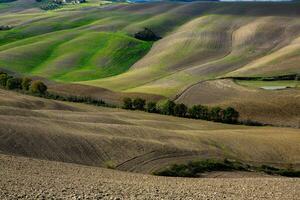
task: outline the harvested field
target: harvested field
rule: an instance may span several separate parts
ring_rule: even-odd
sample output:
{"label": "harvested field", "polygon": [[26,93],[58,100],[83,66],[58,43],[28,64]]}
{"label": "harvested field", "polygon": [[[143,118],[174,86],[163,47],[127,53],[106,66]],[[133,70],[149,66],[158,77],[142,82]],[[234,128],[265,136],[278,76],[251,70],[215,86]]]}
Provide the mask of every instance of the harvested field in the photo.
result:
{"label": "harvested field", "polygon": [[270,127],[252,127],[222,124],[198,120],[194,120],[146,113],[137,111],[129,111],[118,109],[104,108],[72,103],[68,103],[37,98],[3,90],[0,90],[0,151],[5,154],[11,154],[29,157],[95,166],[110,167],[126,171],[149,173],[157,169],[173,163],[185,162],[189,160],[209,158],[231,158],[258,165],[267,164],[286,167],[292,165],[296,168],[300,167],[300,140],[299,129]]}
{"label": "harvested field", "polygon": [[156,199],[197,199],[201,200],[234,199],[246,200],[253,199],[264,199],[297,200],[300,194],[300,179],[259,177],[253,178],[208,178],[196,179],[156,177],[152,176],[117,171],[93,167],[31,159],[20,157],[8,156],[0,154],[0,198],[3,199],[48,199],[52,198],[57,199],[61,198],[68,199],[118,199],[122,200],[131,199],[151,200]]}
{"label": "harvested field", "polygon": [[253,87],[246,87],[236,84],[234,81],[227,79],[217,80],[202,82],[191,87],[178,96],[176,101],[184,103],[188,105],[202,104],[207,105],[232,106],[237,109],[240,113],[242,120],[251,120],[267,124],[270,124],[278,126],[283,126],[300,127],[300,117],[299,113],[300,109],[300,90],[295,88],[275,91],[270,91]]}

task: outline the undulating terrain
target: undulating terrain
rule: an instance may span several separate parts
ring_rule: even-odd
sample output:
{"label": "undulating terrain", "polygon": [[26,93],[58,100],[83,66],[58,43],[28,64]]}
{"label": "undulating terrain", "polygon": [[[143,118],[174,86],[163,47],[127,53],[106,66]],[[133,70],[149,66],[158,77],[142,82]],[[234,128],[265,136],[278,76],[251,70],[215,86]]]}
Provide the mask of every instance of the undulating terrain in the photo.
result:
{"label": "undulating terrain", "polygon": [[[249,126],[226,124],[128,110],[52,100],[23,94],[24,92],[10,91],[0,87],[0,199],[181,199],[272,199],[293,200],[299,199],[300,179],[267,175],[260,172],[211,172],[203,174],[198,179],[158,177],[150,174],[173,164],[187,163],[192,160],[215,159],[222,160],[226,158],[255,166],[265,165],[300,170],[300,80],[300,27],[300,2],[189,2],[120,3],[96,0],[90,0],[86,3],[62,5],[58,9],[44,10],[42,6],[47,0],[40,2],[33,0],[17,0],[9,3],[0,3],[0,70],[16,76],[28,76],[35,80],[40,79],[46,83],[51,94],[72,95],[104,100],[108,105],[121,106],[124,97],[139,98],[160,103],[167,99],[190,106],[200,104],[211,106],[233,107],[239,112],[240,120],[260,123],[269,126]],[[135,33],[147,28],[162,38],[157,41],[146,41],[135,38]],[[292,75],[296,80],[276,80],[284,75]]]}
{"label": "undulating terrain", "polygon": [[137,111],[129,111],[42,99],[0,89],[0,195],[1,199],[41,199],[46,198],[85,199],[162,199],[218,199],[222,198],[237,199],[261,198],[272,199],[297,199],[299,195],[300,184],[299,179],[276,177],[269,177],[264,174],[252,172],[227,172],[206,174],[204,179],[172,178],[155,177],[148,175],[134,174],[99,168],[103,167],[132,172],[149,173],[174,163],[180,163],[192,160],[211,158],[230,158],[254,165],[268,164],[274,166],[299,168],[300,140],[299,130],[290,128],[266,127],[252,127],[220,124],[211,122],[150,114]]}
{"label": "undulating terrain", "polygon": [[299,129],[271,127],[251,127],[225,124],[166,116],[135,111],[129,111],[118,109],[96,107],[82,104],[65,103],[57,101],[43,99],[6,91],[0,89],[0,119],[0,152],[7,154],[13,154],[44,159],[97,166],[112,167],[122,170],[149,173],[168,164],[195,159],[214,158],[231,158],[255,164],[267,164],[283,166],[287,166],[291,164],[296,167],[300,167],[300,138]]}
{"label": "undulating terrain", "polygon": [[[53,11],[39,11],[31,1],[17,1],[21,5],[25,4],[32,5],[33,10],[24,9],[19,12],[14,12],[6,7],[0,16],[1,24],[10,25],[15,27],[8,31],[1,31],[0,63],[2,67],[13,71],[27,74],[43,76],[55,80],[69,82],[81,82],[88,85],[94,85],[118,91],[128,91],[157,94],[168,96],[174,95],[190,84],[203,80],[220,77],[235,76],[271,76],[275,75],[299,73],[299,59],[300,13],[298,3],[189,3],[117,4],[113,6],[94,6],[74,7]],[[134,39],[133,34],[145,27],[150,28],[164,39],[155,43],[150,51],[152,43]]]}
{"label": "undulating terrain", "polygon": [[[0,25],[9,25],[13,29],[0,31],[0,68],[10,72],[42,77],[60,83],[74,83],[98,87],[98,89],[87,87],[87,91],[99,91],[92,94],[110,103],[119,104],[124,96],[139,96],[156,101],[165,98],[177,99],[183,94],[180,101],[190,105],[200,103],[229,105],[239,109],[243,118],[279,126],[299,127],[299,91],[291,89],[272,92],[243,88],[231,82],[233,88],[240,88],[234,94],[231,90],[234,100],[220,97],[212,102],[206,100],[212,98],[218,89],[210,86],[210,93],[204,95],[203,90],[197,89],[204,81],[209,80],[206,84],[211,84],[210,80],[217,80],[226,77],[266,77],[300,73],[299,59],[300,13],[300,3],[271,3],[267,2],[253,3],[213,3],[209,2],[179,3],[171,3],[163,2],[140,4],[105,4],[95,0],[90,1],[84,4],[66,6],[56,10],[45,11],[38,8],[40,4],[32,0],[20,0],[10,3],[0,3]],[[155,42],[149,42],[136,39],[132,35],[147,26],[163,39]],[[71,93],[66,87],[75,90],[77,85],[60,86],[56,84],[54,88],[63,93]],[[287,94],[291,97],[284,104],[280,99]],[[257,112],[251,111],[254,107],[259,108],[262,115],[257,117]],[[280,84],[294,87],[293,81]],[[262,98],[251,98],[251,104],[243,95]],[[269,120],[269,114],[278,116],[273,120]],[[292,115],[291,121],[285,120],[287,115]],[[85,91],[84,86],[78,86],[80,91]],[[272,103],[264,102],[270,96]],[[198,99],[199,95],[206,98]],[[243,106],[249,104],[249,109]],[[253,95],[256,91],[260,95]],[[194,96],[189,99],[185,96]],[[186,93],[192,91],[191,95]]]}

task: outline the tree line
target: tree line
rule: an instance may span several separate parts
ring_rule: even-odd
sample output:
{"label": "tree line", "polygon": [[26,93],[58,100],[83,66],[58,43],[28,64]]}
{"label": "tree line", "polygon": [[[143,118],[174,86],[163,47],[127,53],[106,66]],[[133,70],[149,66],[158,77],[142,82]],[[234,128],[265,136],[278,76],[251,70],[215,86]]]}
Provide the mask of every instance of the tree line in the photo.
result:
{"label": "tree line", "polygon": [[46,94],[47,90],[47,87],[42,81],[38,80],[33,80],[27,77],[15,77],[8,74],[0,71],[0,87],[10,90],[21,90],[29,92],[33,94],[42,95]]}
{"label": "tree line", "polygon": [[138,110],[145,111],[151,113],[155,113],[180,117],[183,117],[195,119],[199,119],[217,122],[227,123],[232,124],[238,124],[239,113],[233,107],[228,107],[224,109],[220,107],[209,107],[201,105],[195,105],[189,108],[189,107],[182,103],[176,104],[174,101],[168,100],[163,103],[158,105],[156,102],[147,102],[143,98],[138,98],[132,99],[127,97],[123,99],[123,108],[130,110]]}
{"label": "tree line", "polygon": [[101,99],[96,99],[88,96],[84,96],[66,95],[56,94],[52,92],[48,92],[48,88],[46,84],[39,80],[33,80],[27,77],[15,77],[4,72],[0,72],[0,88],[18,91],[27,94],[44,98],[49,99],[64,101],[78,103],[83,103],[92,105],[97,106],[110,107],[114,108],[117,106],[110,104],[107,103]]}
{"label": "tree line", "polygon": [[[129,110],[138,110],[145,111],[151,113],[155,113],[195,119],[199,119],[217,122],[227,123],[232,124],[238,124],[239,113],[233,107],[228,107],[224,109],[220,107],[209,107],[201,105],[195,105],[189,108],[184,103],[176,104],[174,101],[168,100],[160,104],[151,101],[146,103],[146,99],[138,98],[132,99],[127,97],[123,99],[123,104],[122,108]],[[89,104],[97,106],[116,107],[116,106],[108,104],[100,99],[94,99],[90,97],[74,96],[65,96],[51,93],[47,92],[47,85],[39,80],[33,80],[27,77],[15,77],[8,74],[0,71],[0,87],[10,90],[24,91],[25,93],[50,99]]]}

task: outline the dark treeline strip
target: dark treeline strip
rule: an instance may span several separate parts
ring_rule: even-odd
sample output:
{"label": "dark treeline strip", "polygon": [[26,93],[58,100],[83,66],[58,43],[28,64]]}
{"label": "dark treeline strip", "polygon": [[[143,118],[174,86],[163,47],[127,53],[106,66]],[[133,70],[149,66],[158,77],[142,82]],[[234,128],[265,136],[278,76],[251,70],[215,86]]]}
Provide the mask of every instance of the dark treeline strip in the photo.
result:
{"label": "dark treeline strip", "polygon": [[[177,104],[173,101],[169,100],[159,105],[154,102],[147,102],[143,99],[139,98],[134,99],[128,98],[124,98],[123,103],[123,109],[147,111],[151,113],[155,113],[180,117],[190,118],[195,119],[199,119],[217,122],[232,124],[238,124],[239,113],[234,108],[230,107],[223,109],[220,107],[209,107],[201,105],[195,105],[189,108],[185,104],[181,103],[182,104]],[[255,125],[254,121],[252,125]],[[248,122],[242,123],[247,124]]]}
{"label": "dark treeline strip", "polygon": [[[130,98],[124,98],[122,108],[130,110],[139,110],[148,112],[187,118],[206,120],[210,121],[219,122],[230,124],[240,124],[254,126],[261,126],[262,124],[250,120],[242,121],[238,121],[239,113],[233,107],[228,107],[224,109],[220,107],[209,107],[201,105],[195,105],[189,108],[183,103],[177,105],[174,101],[169,100],[159,105],[155,102],[146,102],[146,100],[139,98],[132,99]],[[27,77],[15,77],[10,75],[5,72],[0,72],[0,87],[6,89],[10,90],[14,90],[26,94],[40,97],[50,99],[64,101],[78,103],[83,103],[96,106],[109,107],[113,108],[117,108],[118,106],[111,104],[107,103],[101,99],[97,99],[87,96],[65,95],[60,94],[47,91],[47,85],[39,80],[34,80],[34,81]]]}
{"label": "dark treeline strip", "polygon": [[229,78],[235,80],[240,80],[257,81],[277,81],[294,80],[298,80],[300,79],[300,75],[298,74],[292,74],[288,75],[275,76],[267,77],[227,77],[223,79],[227,79]]}
{"label": "dark treeline strip", "polygon": [[39,96],[49,99],[64,101],[78,103],[83,103],[91,105],[104,107],[117,108],[117,106],[112,104],[109,104],[104,101],[101,99],[96,99],[88,96],[84,96],[66,95],[62,95],[60,94],[47,92],[45,95]]}
{"label": "dark treeline strip", "polygon": [[0,0],[0,3],[7,3],[17,1],[15,0]]}
{"label": "dark treeline strip", "polygon": [[26,94],[44,98],[49,99],[79,103],[83,103],[91,105],[116,108],[117,106],[111,104],[107,104],[107,103],[100,99],[96,99],[91,97],[85,96],[66,95],[58,94],[46,91],[48,90],[47,86],[42,81],[38,80],[33,81],[33,80],[27,77],[15,77],[10,75],[5,72],[0,72],[0,87],[4,89],[17,91]]}
{"label": "dark treeline strip", "polygon": [[0,31],[4,31],[11,30],[13,27],[9,25],[0,25]]}
{"label": "dark treeline strip", "polygon": [[42,81],[38,80],[36,80],[34,81],[27,77],[15,77],[8,74],[4,72],[0,72],[0,87],[5,89],[12,90],[16,90],[25,91],[28,93],[34,94],[37,95],[45,95],[47,92],[47,87]]}
{"label": "dark treeline strip", "polygon": [[53,10],[61,8],[64,5],[70,3],[74,4],[77,3],[84,3],[87,1],[85,0],[72,1],[70,0],[37,0],[35,1],[41,3],[40,8],[44,10]]}
{"label": "dark treeline strip", "polygon": [[248,171],[263,172],[272,175],[277,175],[291,177],[300,177],[300,171],[294,170],[293,168],[283,169],[277,168],[272,166],[264,165],[258,167],[231,160],[225,159],[223,161],[210,159],[205,160],[197,161],[191,161],[186,164],[175,164],[161,170],[158,170],[152,174],[160,176],[183,177],[200,177],[201,173],[217,171]]}

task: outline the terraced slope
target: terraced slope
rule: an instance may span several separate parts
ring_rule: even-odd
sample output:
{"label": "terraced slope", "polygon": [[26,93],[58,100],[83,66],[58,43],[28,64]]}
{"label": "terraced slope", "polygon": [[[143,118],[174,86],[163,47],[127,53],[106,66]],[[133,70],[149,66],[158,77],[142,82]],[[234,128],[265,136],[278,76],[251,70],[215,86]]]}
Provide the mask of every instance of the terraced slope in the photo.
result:
{"label": "terraced slope", "polygon": [[[299,51],[300,21],[299,3],[161,3],[139,4],[117,4],[101,7],[96,5],[95,1],[84,6],[67,7],[61,10],[45,12],[37,9],[36,3],[29,2],[23,10],[11,11],[12,7],[22,8],[24,1],[18,1],[8,8],[3,8],[4,12],[0,16],[1,23],[13,25],[14,29],[0,32],[0,67],[23,73],[43,76],[50,79],[66,82],[73,82],[107,88],[116,91],[158,94],[170,97],[180,92],[190,85],[199,81],[229,76],[269,76],[281,74],[299,73]],[[153,44],[133,39],[131,35],[144,27],[149,27],[164,39]]]}
{"label": "terraced slope", "polygon": [[12,154],[43,159],[97,166],[108,166],[123,170],[149,173],[156,169],[172,163],[183,162],[187,160],[212,157],[217,158],[232,158],[255,164],[265,163],[285,166],[292,163],[296,168],[300,167],[300,137],[298,129],[267,127],[251,127],[228,125],[196,120],[185,119],[146,113],[105,108],[101,108],[79,104],[66,103],[27,96],[8,91],[0,90],[0,153],[5,154]]}

